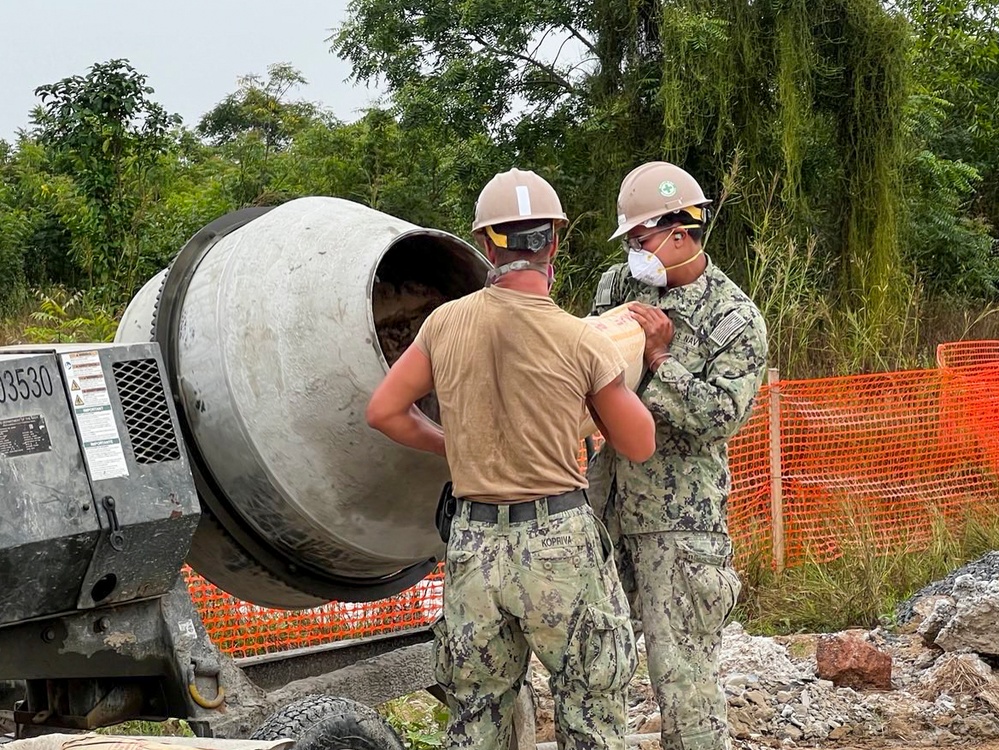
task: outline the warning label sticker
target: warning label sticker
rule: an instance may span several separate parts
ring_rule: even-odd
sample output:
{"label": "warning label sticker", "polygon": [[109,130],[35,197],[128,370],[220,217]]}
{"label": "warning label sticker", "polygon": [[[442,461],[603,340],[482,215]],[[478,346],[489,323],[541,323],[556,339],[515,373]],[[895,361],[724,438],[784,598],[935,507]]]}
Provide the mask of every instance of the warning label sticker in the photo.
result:
{"label": "warning label sticker", "polygon": [[50,438],[42,415],[29,415],[0,420],[0,455],[10,458],[18,456],[46,452],[51,450]]}
{"label": "warning label sticker", "polygon": [[107,384],[97,351],[84,351],[62,354],[63,367],[70,386],[74,415],[81,438],[86,462],[92,481],[129,475],[118,428],[111,405]]}

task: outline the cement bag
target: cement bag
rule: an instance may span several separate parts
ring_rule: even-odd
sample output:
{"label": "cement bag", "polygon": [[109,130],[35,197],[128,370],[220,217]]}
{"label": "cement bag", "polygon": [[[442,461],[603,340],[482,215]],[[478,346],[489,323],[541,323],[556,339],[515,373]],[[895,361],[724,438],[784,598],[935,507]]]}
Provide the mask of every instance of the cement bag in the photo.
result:
{"label": "cement bag", "polygon": [[[638,388],[645,370],[644,358],[645,334],[639,323],[632,318],[626,303],[597,316],[584,317],[585,322],[604,333],[614,342],[626,364],[625,377],[626,385],[634,391]],[[597,428],[589,414],[585,407],[580,430],[580,437],[584,438],[596,432]]]}

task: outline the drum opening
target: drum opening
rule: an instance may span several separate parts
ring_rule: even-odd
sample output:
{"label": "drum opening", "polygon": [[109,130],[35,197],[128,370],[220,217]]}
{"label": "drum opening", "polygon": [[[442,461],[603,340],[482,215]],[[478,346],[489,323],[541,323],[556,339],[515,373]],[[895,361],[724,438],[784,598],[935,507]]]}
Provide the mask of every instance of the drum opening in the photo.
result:
{"label": "drum opening", "polygon": [[[425,319],[432,311],[445,302],[462,297],[483,287],[489,266],[488,262],[467,244],[452,236],[427,230],[419,230],[400,236],[391,244],[376,268],[372,294],[372,310],[379,346],[386,362],[390,367],[412,343]],[[440,423],[440,413],[435,394],[431,393],[418,403],[418,407],[433,421]]]}

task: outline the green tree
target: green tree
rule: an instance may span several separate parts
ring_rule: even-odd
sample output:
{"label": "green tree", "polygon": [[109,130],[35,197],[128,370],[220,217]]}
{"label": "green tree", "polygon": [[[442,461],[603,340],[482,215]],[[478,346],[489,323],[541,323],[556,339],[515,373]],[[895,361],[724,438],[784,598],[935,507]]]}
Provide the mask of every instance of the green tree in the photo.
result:
{"label": "green tree", "polygon": [[932,294],[962,297],[965,301],[994,299],[999,293],[999,260],[993,250],[997,244],[987,220],[974,214],[975,199],[983,181],[982,174],[971,164],[960,159],[946,159],[935,147],[947,126],[950,103],[934,96],[912,96],[907,119],[912,154],[907,166],[906,177],[910,188],[907,200],[907,219],[904,238],[908,256],[919,270],[921,277]]}
{"label": "green tree", "polygon": [[[898,289],[906,284],[899,270],[900,249],[897,223],[902,199],[902,105],[908,92],[905,21],[875,0],[723,0],[639,0],[624,4],[609,0],[521,0],[500,4],[487,0],[445,5],[427,0],[354,0],[349,17],[331,39],[334,50],[352,62],[355,79],[383,79],[406,127],[432,125],[452,139],[492,135],[503,158],[493,165],[497,170],[515,162],[537,168],[552,179],[577,223],[570,238],[578,272],[587,276],[586,283],[570,282],[580,293],[616,251],[604,242],[612,227],[617,184],[630,167],[652,158],[665,158],[689,168],[715,197],[728,187],[731,199],[712,235],[712,254],[730,268],[742,267],[751,251],[763,206],[754,195],[768,196],[775,179],[777,202],[767,200],[788,237],[801,244],[816,236],[818,252],[832,260],[842,298],[881,331],[898,312]],[[726,180],[737,154],[741,165],[739,181]]]}
{"label": "green tree", "polygon": [[1,305],[9,311],[27,299],[27,289],[50,282],[71,284],[79,281],[79,270],[68,253],[73,241],[72,228],[85,213],[86,209],[71,178],[54,172],[45,149],[23,134],[0,165],[0,245],[4,259],[4,271],[0,276],[0,298],[7,300]]}
{"label": "green tree", "polygon": [[[26,216],[15,204],[12,186],[8,185],[4,180],[0,180],[0,314],[8,313],[25,300],[26,281],[23,245],[29,226]],[[0,169],[6,170],[0,161]]]}
{"label": "green tree", "polygon": [[269,65],[266,80],[255,74],[249,74],[238,78],[238,89],[227,96],[200,119],[196,131],[217,145],[228,143],[243,134],[254,132],[269,150],[275,150],[287,145],[295,133],[312,122],[321,112],[316,105],[303,101],[287,101],[290,92],[308,83],[300,71],[285,62]]}
{"label": "green tree", "polygon": [[917,90],[907,110],[911,153],[908,169],[911,185],[906,243],[930,290],[976,299],[994,299],[999,291],[999,258],[995,257],[996,229],[999,224],[999,14],[999,2],[967,0],[930,1],[902,0],[898,7],[910,20],[914,33],[912,56]]}
{"label": "green tree", "polygon": [[[504,124],[547,118],[555,109],[577,105],[586,95],[587,70],[575,58],[539,51],[545,40],[557,35],[574,40],[595,55],[589,4],[527,0],[499,3],[483,0],[461,3],[438,3],[431,0],[359,0],[351,5],[351,15],[331,39],[334,50],[352,62],[356,80],[384,79],[406,119],[406,124],[444,126],[461,138],[484,132],[500,135]],[[518,100],[525,111],[515,112]]]}
{"label": "green tree", "polygon": [[242,204],[274,202],[274,193],[281,194],[271,183],[274,176],[274,157],[289,146],[296,134],[319,122],[331,122],[329,115],[313,103],[289,98],[291,93],[308,82],[300,71],[285,62],[269,65],[266,79],[254,74],[245,75],[238,80],[238,89],[227,96],[200,119],[196,132],[216,146],[238,168],[232,188],[236,202]]}
{"label": "green tree", "polygon": [[462,211],[455,227],[467,226],[476,194],[494,173],[514,166],[535,169],[557,186],[569,215],[582,218],[573,228],[560,259],[559,290],[564,299],[571,297],[581,304],[587,292],[586,283],[604,264],[615,183],[641,154],[653,154],[658,127],[648,128],[650,110],[638,96],[626,103],[616,98],[616,83],[599,72],[621,70],[634,28],[625,24],[628,4],[527,0],[504,3],[479,0],[461,4],[443,4],[425,0],[359,0],[351,6],[352,14],[331,39],[333,49],[353,63],[355,80],[382,79],[387,85],[401,128],[418,136],[427,151],[439,155],[439,164],[453,187],[449,192],[454,211]]}
{"label": "green tree", "polygon": [[43,104],[33,112],[34,138],[50,151],[54,172],[71,177],[85,203],[81,212],[74,217],[72,252],[89,285],[97,288],[106,300],[128,295],[142,282],[138,272],[140,264],[134,237],[136,215],[142,203],[152,199],[148,177],[172,143],[171,128],[180,123],[179,117],[167,113],[162,106],[148,98],[153,92],[142,75],[123,59],[94,64],[85,76],[73,76],[35,89]]}

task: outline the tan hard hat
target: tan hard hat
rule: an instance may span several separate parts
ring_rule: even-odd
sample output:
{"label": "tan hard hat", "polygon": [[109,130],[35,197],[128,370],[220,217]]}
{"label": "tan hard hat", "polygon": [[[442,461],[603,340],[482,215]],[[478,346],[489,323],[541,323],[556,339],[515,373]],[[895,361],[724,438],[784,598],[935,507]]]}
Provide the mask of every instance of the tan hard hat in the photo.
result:
{"label": "tan hard hat", "polygon": [[684,210],[698,221],[704,222],[704,212],[700,209],[711,202],[704,194],[696,180],[683,169],[667,162],[649,162],[634,169],[622,181],[617,204],[618,230],[608,239],[613,240],[624,235],[633,228],[640,225],[653,226],[659,218],[668,213]]}
{"label": "tan hard hat", "polygon": [[558,195],[548,182],[532,171],[525,171],[514,168],[506,172],[495,175],[482,190],[477,200],[472,231],[479,231],[499,224],[536,219],[553,221],[556,226],[568,223]]}

